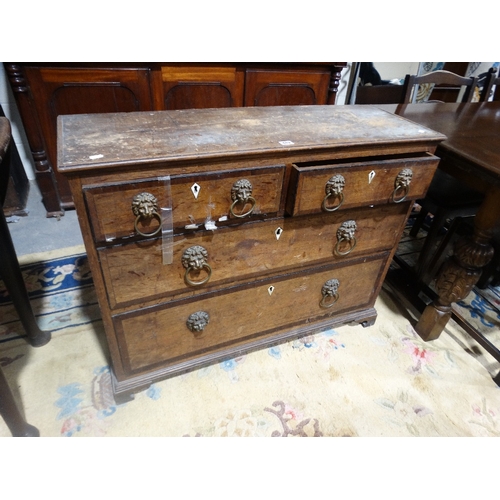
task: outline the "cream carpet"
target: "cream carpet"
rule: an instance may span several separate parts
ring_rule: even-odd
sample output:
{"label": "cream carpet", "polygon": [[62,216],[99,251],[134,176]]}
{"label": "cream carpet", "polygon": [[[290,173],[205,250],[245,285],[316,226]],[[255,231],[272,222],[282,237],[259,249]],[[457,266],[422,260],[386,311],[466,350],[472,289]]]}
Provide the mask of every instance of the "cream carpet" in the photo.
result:
{"label": "cream carpet", "polygon": [[[500,389],[492,380],[500,366],[458,327],[451,322],[438,340],[428,343],[421,341],[412,328],[413,319],[404,314],[388,292],[383,290],[376,303],[378,318],[373,327],[344,326],[244,356],[156,383],[126,404],[116,405],[111,394],[109,367],[103,329],[83,247],[77,247],[50,254],[23,256],[21,262],[34,309],[42,328],[53,330],[52,340],[44,347],[32,348],[20,337],[22,329],[4,288],[0,282],[0,363],[28,422],[38,428],[42,436],[92,437],[187,436],[232,436],[236,437],[307,436],[331,437],[346,436],[423,437],[500,436]],[[500,341],[500,316],[493,310],[487,312],[487,320],[478,319],[478,309],[469,305],[477,298],[472,296],[462,309],[470,311],[471,321],[478,322]],[[11,436],[8,428],[0,418],[0,437]]]}

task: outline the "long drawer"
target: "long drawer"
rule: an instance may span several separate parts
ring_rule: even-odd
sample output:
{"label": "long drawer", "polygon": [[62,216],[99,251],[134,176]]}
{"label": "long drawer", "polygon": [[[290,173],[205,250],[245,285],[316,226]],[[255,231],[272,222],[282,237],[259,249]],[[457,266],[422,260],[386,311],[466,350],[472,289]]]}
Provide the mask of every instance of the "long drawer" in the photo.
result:
{"label": "long drawer", "polygon": [[256,282],[252,285],[228,288],[221,293],[209,294],[197,299],[192,298],[114,316],[114,324],[124,368],[130,374],[140,371],[183,362],[231,347],[233,349],[259,338],[271,337],[279,329],[302,325],[372,305],[375,299],[375,287],[387,258],[388,252],[357,261],[349,265],[337,264],[316,268],[314,272],[303,271],[288,275],[277,276]]}
{"label": "long drawer", "polygon": [[[248,223],[238,227],[180,235],[174,238],[172,264],[163,265],[161,239],[133,243],[99,250],[99,256],[108,294],[109,305],[113,308],[165,298],[208,291],[218,287],[254,279],[274,273],[281,273],[297,267],[318,265],[324,263],[339,262],[380,251],[391,249],[395,244],[404,222],[408,207],[407,203],[354,210],[347,213],[322,214],[313,219],[301,217],[272,219],[267,221]],[[194,267],[186,267],[185,252],[202,247],[206,253],[203,257],[206,263],[198,270]]]}
{"label": "long drawer", "polygon": [[301,215],[348,209],[357,206],[393,203],[422,198],[425,194],[439,162],[439,158],[426,154],[419,157],[402,157],[390,159],[374,159],[366,161],[351,162],[333,161],[297,163],[293,166],[290,184],[292,188],[287,203],[287,212],[291,215]]}
{"label": "long drawer", "polygon": [[[172,224],[174,228],[203,224],[208,221],[219,223],[226,221],[236,223],[264,215],[277,215],[280,209],[281,195],[284,173],[284,165],[267,166],[228,171],[173,176],[169,178],[148,178],[140,180],[94,186],[85,186],[83,189],[95,242],[111,241],[122,238],[154,236],[160,229],[162,210],[171,208]],[[237,194],[242,190],[248,198],[247,202],[238,201]],[[249,181],[241,187],[238,181]]]}

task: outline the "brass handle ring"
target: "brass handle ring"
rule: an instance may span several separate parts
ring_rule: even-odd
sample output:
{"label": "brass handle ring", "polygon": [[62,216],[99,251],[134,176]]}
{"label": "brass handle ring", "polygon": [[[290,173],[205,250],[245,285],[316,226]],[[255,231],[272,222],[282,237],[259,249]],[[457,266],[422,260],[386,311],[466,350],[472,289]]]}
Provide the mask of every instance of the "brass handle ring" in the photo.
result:
{"label": "brass handle ring", "polygon": [[[405,200],[409,190],[409,186],[407,185],[398,185],[394,190],[391,196],[391,200],[395,203],[400,203],[404,201]],[[402,191],[403,195],[399,198],[396,199],[396,198],[398,191]]]}
{"label": "brass handle ring", "polygon": [[[187,284],[193,286],[200,286],[208,282],[212,273],[212,267],[207,263],[208,251],[202,246],[198,245],[194,245],[185,250],[182,256],[182,264],[186,269],[184,279]],[[202,269],[206,269],[207,275],[202,281],[193,281],[190,277],[190,273],[193,271],[200,271]]]}
{"label": "brass handle ring", "polygon": [[[337,231],[337,241],[334,250],[335,255],[342,257],[347,255],[353,251],[357,243],[355,235],[357,229],[357,225],[355,220],[348,220],[343,222]],[[349,241],[349,248],[345,251],[341,251],[341,246],[344,241]]]}
{"label": "brass handle ring", "polygon": [[[211,276],[212,272],[211,266],[207,263],[206,263],[200,268],[192,266],[189,266],[186,270],[184,278],[186,283],[189,285],[194,286],[200,286],[208,282]],[[191,271],[203,269],[203,268],[207,270],[207,274],[206,278],[200,281],[194,281],[190,279],[189,275]]]}
{"label": "brass handle ring", "polygon": [[320,307],[325,308],[329,308],[333,306],[337,301],[339,299],[339,295],[340,294],[336,293],[332,296],[328,295],[323,295],[323,296],[320,302]]}
{"label": "brass handle ring", "polygon": [[[357,243],[355,236],[351,237],[353,238],[346,238],[340,237],[342,238],[338,239],[334,249],[334,253],[338,256],[342,257],[347,255],[353,251]],[[340,246],[342,242],[347,241],[348,241],[350,242],[350,246],[348,250],[343,252],[340,251]]]}
{"label": "brass handle ring", "polygon": [[[326,195],[323,200],[322,204],[322,208],[324,211],[333,212],[339,209],[342,205],[344,201],[344,196],[343,192],[346,182],[344,176],[340,174],[336,174],[327,181],[325,185],[325,191]],[[326,203],[331,196],[334,199],[339,198],[339,205],[329,208]]]}
{"label": "brass handle ring", "polygon": [[[344,195],[341,191],[341,193],[334,193],[332,192],[327,194],[323,200],[322,205],[323,210],[330,212],[333,212],[337,210],[342,206],[344,199]],[[326,204],[327,200],[333,195],[333,198],[339,198],[339,204],[333,207],[329,208]]]}
{"label": "brass handle ring", "polygon": [[162,223],[160,215],[155,211],[153,212],[152,212],[150,217],[148,216],[147,218],[154,218],[158,220],[159,224],[159,225],[156,230],[150,233],[145,233],[141,231],[138,227],[138,223],[143,217],[146,218],[146,217],[142,215],[143,214],[137,216],[134,223],[134,227],[137,233],[142,236],[145,237],[150,237],[154,236],[160,232]]}
{"label": "brass handle ring", "polygon": [[[394,190],[392,193],[391,198],[392,202],[396,203],[400,203],[404,201],[408,194],[413,175],[411,168],[406,168],[401,170],[396,177],[394,186],[395,186]],[[399,192],[403,193],[398,199],[397,197]]]}
{"label": "brass handle ring", "polygon": [[337,302],[339,298],[338,287],[339,289],[340,284],[339,280],[335,279],[331,279],[324,283],[321,291],[322,295],[322,298],[319,303],[320,307],[325,308],[329,308],[333,306]]}
{"label": "brass handle ring", "polygon": [[[230,207],[230,212],[232,216],[239,218],[243,218],[249,215],[253,212],[254,209],[256,204],[256,200],[252,197],[250,196],[244,200],[240,200],[238,199],[234,200],[234,201]],[[242,214],[238,214],[234,213],[233,209],[239,202],[243,202],[245,207],[248,202],[252,204],[251,208],[246,212]]]}

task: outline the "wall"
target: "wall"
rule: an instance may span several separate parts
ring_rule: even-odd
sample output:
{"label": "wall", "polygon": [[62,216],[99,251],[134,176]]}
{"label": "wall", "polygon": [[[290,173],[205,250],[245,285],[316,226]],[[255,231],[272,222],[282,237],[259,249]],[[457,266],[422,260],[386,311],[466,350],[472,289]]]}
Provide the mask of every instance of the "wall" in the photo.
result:
{"label": "wall", "polygon": [[373,62],[374,65],[383,80],[404,79],[406,74],[417,74],[419,67],[419,62]]}

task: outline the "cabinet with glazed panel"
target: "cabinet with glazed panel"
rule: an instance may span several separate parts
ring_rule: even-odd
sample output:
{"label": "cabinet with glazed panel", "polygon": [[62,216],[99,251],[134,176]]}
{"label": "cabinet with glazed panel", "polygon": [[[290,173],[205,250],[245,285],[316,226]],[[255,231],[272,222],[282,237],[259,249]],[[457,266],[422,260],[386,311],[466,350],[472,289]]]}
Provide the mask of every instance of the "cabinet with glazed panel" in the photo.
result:
{"label": "cabinet with glazed panel", "polygon": [[328,327],[354,322],[371,325],[376,317],[374,304],[414,200],[424,195],[439,161],[432,153],[444,136],[373,108],[361,107],[304,106],[67,116],[59,118],[59,171],[69,178],[98,296],[111,357],[115,397],[127,397],[157,380]]}

